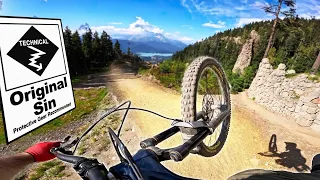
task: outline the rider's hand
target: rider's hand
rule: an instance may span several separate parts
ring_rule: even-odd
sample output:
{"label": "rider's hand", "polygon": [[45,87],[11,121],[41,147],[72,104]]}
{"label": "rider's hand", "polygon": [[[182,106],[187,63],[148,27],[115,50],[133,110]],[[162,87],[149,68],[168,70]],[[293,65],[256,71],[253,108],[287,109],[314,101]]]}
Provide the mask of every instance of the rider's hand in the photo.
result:
{"label": "rider's hand", "polygon": [[60,146],[60,143],[62,142],[41,142],[32,146],[26,150],[24,151],[27,153],[28,153],[33,156],[35,162],[40,162],[49,160],[55,158],[55,154],[54,156],[50,151],[50,149],[56,147]]}

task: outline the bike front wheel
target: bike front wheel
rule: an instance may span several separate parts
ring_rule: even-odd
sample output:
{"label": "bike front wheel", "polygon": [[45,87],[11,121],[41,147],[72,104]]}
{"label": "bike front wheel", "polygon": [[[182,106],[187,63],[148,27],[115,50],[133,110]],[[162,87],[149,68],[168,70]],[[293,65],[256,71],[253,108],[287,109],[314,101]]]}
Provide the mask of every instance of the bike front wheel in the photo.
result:
{"label": "bike front wheel", "polygon": [[[219,115],[222,111],[229,110],[229,114],[213,132],[213,133],[201,142],[197,148],[197,154],[208,157],[214,156],[219,153],[224,145],[227,138],[230,125],[231,114],[230,89],[226,76],[221,65],[215,58],[204,56],[195,59],[189,66],[185,72],[182,83],[182,92],[181,109],[183,121],[187,122],[191,122],[199,120],[209,122]],[[184,140],[186,140],[197,133],[197,129],[183,128],[181,130]],[[199,112],[205,115],[201,119],[197,118]]]}

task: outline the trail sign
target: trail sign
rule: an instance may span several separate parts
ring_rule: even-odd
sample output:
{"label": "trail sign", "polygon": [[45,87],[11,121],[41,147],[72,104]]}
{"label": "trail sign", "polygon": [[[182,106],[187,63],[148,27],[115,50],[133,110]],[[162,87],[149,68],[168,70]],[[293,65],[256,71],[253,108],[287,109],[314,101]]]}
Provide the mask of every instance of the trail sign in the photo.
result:
{"label": "trail sign", "polygon": [[[30,28],[15,45],[7,54],[9,56],[14,59],[20,63],[40,76],[41,76],[44,71],[48,65],[59,48],[33,26],[30,27]],[[33,57],[28,60],[30,61],[26,61],[26,57],[29,57],[30,55]],[[39,62],[38,64],[36,63]]]}
{"label": "trail sign", "polygon": [[2,107],[2,111],[7,143],[9,143],[75,108],[75,103],[67,61],[64,43],[61,20],[57,19],[32,18],[14,17],[0,17],[0,84]]}

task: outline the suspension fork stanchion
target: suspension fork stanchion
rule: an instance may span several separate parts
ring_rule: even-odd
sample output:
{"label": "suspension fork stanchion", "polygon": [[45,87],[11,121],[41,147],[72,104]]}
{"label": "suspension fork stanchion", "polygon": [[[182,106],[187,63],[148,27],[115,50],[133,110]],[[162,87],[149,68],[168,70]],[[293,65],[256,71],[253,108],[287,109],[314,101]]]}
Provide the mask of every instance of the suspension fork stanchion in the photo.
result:
{"label": "suspension fork stanchion", "polygon": [[177,161],[182,161],[190,152],[192,150],[198,145],[210,134],[210,130],[207,128],[202,128],[199,132],[183,144],[177,147],[172,149],[169,151],[170,157],[172,160]]}
{"label": "suspension fork stanchion", "polygon": [[210,122],[209,123],[209,127],[213,129],[214,131],[226,117],[230,115],[230,111],[229,109],[226,111],[224,111],[220,114],[219,115],[216,119]]}
{"label": "suspension fork stanchion", "polygon": [[140,142],[140,147],[143,148],[149,147],[151,146],[155,146],[161,142],[167,139],[173,135],[180,131],[179,127],[173,126],[175,127],[172,127],[168,129],[167,130],[162,132],[151,138],[146,139]]}

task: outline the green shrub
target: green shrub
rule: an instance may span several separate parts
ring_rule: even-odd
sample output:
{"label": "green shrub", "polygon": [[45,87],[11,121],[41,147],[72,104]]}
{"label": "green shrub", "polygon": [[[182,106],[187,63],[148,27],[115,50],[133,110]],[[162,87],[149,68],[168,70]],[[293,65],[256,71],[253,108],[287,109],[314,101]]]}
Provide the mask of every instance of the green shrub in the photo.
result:
{"label": "green shrub", "polygon": [[159,76],[160,83],[162,83],[165,87],[169,87],[171,83],[172,86],[178,85],[176,83],[176,79],[174,75],[175,74],[170,73],[172,74],[170,74]]}
{"label": "green shrub", "polygon": [[245,67],[244,72],[242,76],[243,80],[243,88],[246,89],[250,87],[251,83],[253,80],[255,76],[255,73],[256,67],[252,66],[250,66],[246,68]]}
{"label": "green shrub", "polygon": [[172,67],[171,61],[170,60],[166,60],[162,62],[159,67],[160,67],[160,72],[163,73],[168,73],[172,72],[171,65]]}
{"label": "green shrub", "polygon": [[296,74],[286,74],[285,77],[288,78],[293,78],[297,76],[299,74],[294,73]]}
{"label": "green shrub", "polygon": [[308,76],[308,79],[311,81],[319,81],[319,77],[315,76]]}
{"label": "green shrub", "polygon": [[150,70],[143,67],[140,67],[138,73],[142,75],[149,73]]}
{"label": "green shrub", "polygon": [[158,68],[154,68],[149,71],[150,73],[151,74],[155,76],[160,82],[160,83],[166,87],[171,87],[177,90],[180,90],[183,77],[185,69],[186,69],[185,62],[183,61],[174,61],[170,59],[169,59],[160,63],[160,64]]}
{"label": "green shrub", "polygon": [[297,51],[290,61],[294,69],[297,73],[309,72],[316,58],[320,48],[315,46],[307,46],[301,45],[298,49]]}
{"label": "green shrub", "polygon": [[250,66],[246,68],[245,68],[243,73],[241,76],[240,73],[232,73],[231,70],[230,70],[226,72],[228,80],[230,83],[232,88],[231,91],[233,93],[241,92],[245,89],[249,88],[251,84],[251,83],[255,76],[255,72],[257,68],[257,66]]}

